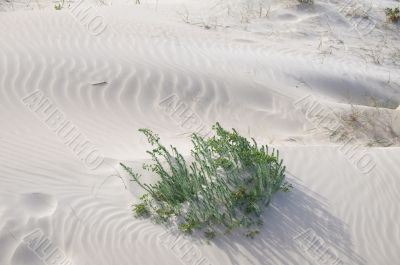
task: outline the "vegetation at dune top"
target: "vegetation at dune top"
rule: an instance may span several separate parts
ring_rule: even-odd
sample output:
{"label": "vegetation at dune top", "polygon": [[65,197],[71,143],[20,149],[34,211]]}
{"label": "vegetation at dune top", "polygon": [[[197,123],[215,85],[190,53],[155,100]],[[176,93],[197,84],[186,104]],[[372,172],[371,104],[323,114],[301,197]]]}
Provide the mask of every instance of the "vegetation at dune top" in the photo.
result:
{"label": "vegetation at dune top", "polygon": [[385,11],[386,16],[388,21],[393,22],[391,23],[396,23],[400,21],[400,9],[398,8],[386,8]]}
{"label": "vegetation at dune top", "polygon": [[140,129],[154,149],[146,152],[152,157],[152,163],[143,165],[144,169],[156,174],[160,178],[156,184],[148,184],[141,181],[139,174],[135,173],[133,169],[121,163],[121,165],[137,184],[147,192],[140,199],[140,203],[134,205],[133,211],[137,217],[148,217],[159,223],[175,224],[182,232],[190,234],[195,230],[202,231],[207,239],[213,239],[217,233],[228,233],[236,229],[246,229],[245,235],[253,238],[258,232],[255,227],[262,224],[261,215],[264,207],[268,206],[274,193],[280,190],[289,191],[292,186],[285,181],[285,167],[279,157],[279,152],[274,149],[270,152],[268,146],[259,146],[254,139],[250,141],[239,135],[236,130],[228,131],[224,129],[218,123],[212,127],[215,135],[206,139],[194,133],[191,138],[193,146],[191,153],[192,162],[188,163],[175,147],[166,148],[160,141],[159,136],[148,129]]}

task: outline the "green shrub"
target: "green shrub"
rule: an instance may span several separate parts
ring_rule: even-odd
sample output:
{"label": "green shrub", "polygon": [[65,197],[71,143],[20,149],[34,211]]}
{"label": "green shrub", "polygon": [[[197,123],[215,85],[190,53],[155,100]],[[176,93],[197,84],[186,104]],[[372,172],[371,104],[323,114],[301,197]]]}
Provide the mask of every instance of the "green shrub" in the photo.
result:
{"label": "green shrub", "polygon": [[217,229],[225,229],[226,233],[234,229],[243,227],[248,228],[254,225],[262,224],[261,215],[263,208],[269,204],[273,194],[279,190],[288,191],[291,186],[284,181],[285,175],[285,168],[279,158],[279,152],[274,150],[269,152],[268,146],[258,146],[253,138],[251,142],[234,131],[226,131],[217,123],[213,128],[215,135],[207,140],[196,134],[192,135],[193,148],[191,152],[192,162],[188,163],[173,145],[168,149],[162,145],[158,136],[148,129],[140,129],[154,149],[146,152],[152,157],[152,163],[143,165],[144,169],[151,171],[159,176],[159,181],[154,184],[147,184],[140,181],[140,176],[130,168],[121,163],[122,167],[128,172],[136,183],[147,192],[145,196],[141,197],[141,203],[134,205],[135,215],[142,216],[149,215],[158,222],[164,223],[174,220],[182,232],[190,234],[196,229],[205,229],[206,238],[213,238]]}
{"label": "green shrub", "polygon": [[393,23],[397,23],[400,19],[400,9],[398,8],[386,8],[385,11],[386,16],[388,20],[389,21]]}

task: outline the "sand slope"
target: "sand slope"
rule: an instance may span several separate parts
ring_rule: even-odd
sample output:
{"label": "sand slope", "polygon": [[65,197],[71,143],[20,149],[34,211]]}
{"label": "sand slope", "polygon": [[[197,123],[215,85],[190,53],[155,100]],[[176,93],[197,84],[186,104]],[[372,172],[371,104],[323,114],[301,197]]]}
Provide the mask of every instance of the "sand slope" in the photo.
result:
{"label": "sand slope", "polygon": [[[96,8],[107,28],[95,37],[69,9],[56,12],[51,10],[21,11],[0,14],[0,205],[0,265],[45,264],[119,264],[321,264],[396,264],[400,262],[399,191],[399,134],[400,74],[398,60],[392,60],[399,44],[398,29],[384,23],[379,7],[370,16],[377,20],[376,31],[358,39],[343,15],[337,11],[335,1],[319,3],[313,10],[305,10],[290,2],[274,3],[267,19],[252,18],[246,30],[235,15],[225,17],[225,8],[215,4],[204,16],[208,3],[170,1],[156,5],[150,2],[140,6],[128,5]],[[123,160],[138,170],[147,157],[144,150],[150,148],[136,130],[145,126],[159,133],[165,143],[172,143],[186,154],[190,145],[188,135],[195,130],[206,135],[210,126],[216,121],[280,149],[288,169],[288,179],[295,187],[290,194],[278,194],[265,214],[265,223],[256,239],[231,236],[208,244],[179,236],[175,237],[160,226],[132,217],[130,206],[142,193],[117,166]],[[309,113],[303,99],[307,99],[332,111],[342,127],[340,134],[355,136],[352,145],[346,145],[327,128],[319,125],[322,113]],[[383,33],[386,45],[380,50],[378,63],[371,47],[379,43]],[[184,3],[190,15],[189,24],[173,11],[182,9]],[[373,168],[366,173],[360,159],[364,155],[371,159]],[[67,121],[74,130],[70,135],[60,129]],[[89,151],[98,156],[88,162]],[[314,242],[311,250],[306,246],[310,239]],[[79,153],[84,142],[89,148]],[[216,15],[221,22],[212,24]],[[79,137],[74,148],[73,136]],[[359,151],[350,150],[358,145]]]}

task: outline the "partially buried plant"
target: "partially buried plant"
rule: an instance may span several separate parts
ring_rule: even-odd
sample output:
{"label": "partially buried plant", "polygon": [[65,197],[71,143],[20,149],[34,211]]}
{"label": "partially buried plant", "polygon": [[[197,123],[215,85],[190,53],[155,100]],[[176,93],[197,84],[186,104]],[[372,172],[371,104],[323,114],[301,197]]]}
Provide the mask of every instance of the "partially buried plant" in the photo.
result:
{"label": "partially buried plant", "polygon": [[[126,170],[137,184],[147,192],[142,198],[139,204],[134,205],[134,212],[136,216],[150,217],[161,223],[175,223],[182,232],[190,234],[195,230],[203,230],[207,238],[214,238],[216,232],[221,231],[229,232],[235,229],[244,228],[249,229],[253,226],[262,225],[261,215],[264,208],[269,204],[274,193],[280,190],[289,192],[291,185],[284,181],[285,177],[285,167],[279,156],[279,152],[274,149],[270,152],[268,146],[258,146],[255,140],[250,141],[239,135],[236,130],[228,131],[224,129],[217,123],[213,128],[215,135],[207,140],[194,133],[191,138],[193,145],[191,152],[191,158],[192,162],[188,163],[175,147],[171,146],[167,149],[160,141],[159,136],[148,129],[140,129],[154,149],[146,152],[152,157],[152,163],[143,165],[144,169],[151,171],[159,176],[159,181],[154,184],[148,184],[141,181],[140,176],[127,166],[121,163],[122,167]],[[253,230],[249,233],[252,237],[257,233]]]}

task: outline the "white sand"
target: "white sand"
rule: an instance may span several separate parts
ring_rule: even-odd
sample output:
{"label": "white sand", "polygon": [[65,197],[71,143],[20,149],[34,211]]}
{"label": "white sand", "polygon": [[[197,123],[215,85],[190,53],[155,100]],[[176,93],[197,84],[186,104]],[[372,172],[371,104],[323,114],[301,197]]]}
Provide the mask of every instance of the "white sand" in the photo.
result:
{"label": "white sand", "polygon": [[[19,4],[0,15],[0,265],[74,264],[117,265],[140,264],[274,264],[400,264],[400,177],[400,110],[400,28],[385,22],[383,7],[399,5],[394,1],[379,1],[372,6],[366,1],[352,1],[363,6],[368,15],[361,23],[373,22],[373,28],[355,30],[353,26],[364,13],[343,5],[342,1],[318,1],[313,8],[298,7],[297,1],[269,1],[271,8],[262,9],[262,19],[236,1],[142,1],[141,5],[123,1],[95,7],[106,29],[95,37],[68,8],[54,12],[52,3],[32,1],[29,12]],[[187,155],[190,145],[188,134],[199,129],[204,134],[216,120],[227,128],[235,127],[242,133],[279,148],[289,171],[287,177],[294,186],[292,193],[278,193],[264,215],[265,223],[255,240],[239,236],[220,237],[209,244],[180,237],[173,243],[162,226],[132,217],[130,205],[137,201],[142,191],[132,183],[118,165],[123,160],[139,170],[149,147],[136,129],[146,127],[159,133],[165,143],[172,143]],[[78,144],[88,141],[86,151],[72,150],[59,128],[66,122],[73,123]],[[335,113],[341,128],[335,133],[322,121],[328,113]],[[310,102],[324,111],[304,114]],[[182,106],[176,113],[167,108],[168,104]],[[343,142],[345,137],[354,139],[348,145]]]}

